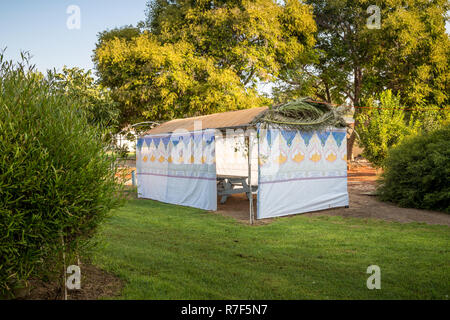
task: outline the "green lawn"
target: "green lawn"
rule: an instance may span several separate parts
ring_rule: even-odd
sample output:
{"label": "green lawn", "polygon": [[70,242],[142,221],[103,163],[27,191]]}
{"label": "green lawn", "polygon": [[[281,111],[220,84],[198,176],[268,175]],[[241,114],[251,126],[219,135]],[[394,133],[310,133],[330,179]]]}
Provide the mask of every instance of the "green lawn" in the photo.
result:
{"label": "green lawn", "polygon": [[[446,226],[430,226],[423,224],[402,224],[371,220],[324,217],[315,218],[300,216],[281,218],[270,224],[252,227],[221,216],[196,209],[164,204],[148,200],[132,200],[124,207],[115,211],[102,229],[101,238],[106,244],[98,248],[93,258],[95,264],[114,273],[127,282],[122,294],[123,299],[402,299],[447,299],[450,292],[450,228]],[[366,268],[373,264],[381,267],[381,290],[368,290],[366,286]]]}

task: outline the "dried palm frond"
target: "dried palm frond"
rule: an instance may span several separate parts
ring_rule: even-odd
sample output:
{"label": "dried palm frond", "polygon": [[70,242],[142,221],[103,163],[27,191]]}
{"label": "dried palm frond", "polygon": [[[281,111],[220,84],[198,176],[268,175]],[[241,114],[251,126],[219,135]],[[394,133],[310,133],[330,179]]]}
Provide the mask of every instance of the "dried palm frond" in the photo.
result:
{"label": "dried palm frond", "polygon": [[304,131],[321,130],[330,127],[345,127],[346,124],[340,112],[329,104],[320,102],[313,101],[309,98],[301,98],[287,103],[272,107],[258,117],[254,119],[253,123],[264,123],[269,124],[272,126],[284,129],[300,129]]}

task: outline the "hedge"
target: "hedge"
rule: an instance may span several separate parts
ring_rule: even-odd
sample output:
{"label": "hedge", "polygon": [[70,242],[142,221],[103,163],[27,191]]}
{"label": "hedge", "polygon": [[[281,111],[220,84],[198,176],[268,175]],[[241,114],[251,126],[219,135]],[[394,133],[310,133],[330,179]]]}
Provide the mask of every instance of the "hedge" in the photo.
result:
{"label": "hedge", "polygon": [[381,200],[393,202],[401,206],[408,207],[437,210],[450,213],[450,126],[447,125],[440,129],[408,138],[399,145],[391,149],[385,162],[385,170],[381,178],[378,192]]}
{"label": "hedge", "polygon": [[110,209],[117,206],[121,201],[117,196],[120,186],[115,179],[114,159],[108,156],[105,143],[101,138],[101,131],[96,127],[88,123],[79,103],[55,89],[54,84],[25,63],[15,64],[0,57],[0,271],[0,295],[14,291],[13,289],[41,270],[51,269],[54,261],[60,257],[62,248],[69,253],[93,234]]}

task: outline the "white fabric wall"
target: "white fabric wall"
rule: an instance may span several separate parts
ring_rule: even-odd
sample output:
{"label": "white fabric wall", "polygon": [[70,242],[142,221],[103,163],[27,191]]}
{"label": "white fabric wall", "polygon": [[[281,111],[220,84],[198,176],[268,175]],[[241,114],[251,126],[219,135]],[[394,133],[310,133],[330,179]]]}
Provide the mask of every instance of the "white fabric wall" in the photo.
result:
{"label": "white fabric wall", "polygon": [[282,130],[270,127],[266,129],[259,129],[259,173],[257,217],[259,219],[326,209],[336,207],[347,206],[349,202],[347,188],[346,135],[346,129],[332,129],[319,132],[306,132]]}
{"label": "white fabric wall", "polygon": [[[217,175],[223,175],[248,176],[248,166],[247,149],[245,143],[245,135],[243,130],[228,130],[228,132],[224,133],[217,132],[215,137],[216,145],[216,165]],[[252,151],[252,185],[257,185],[258,181],[258,151],[256,135],[256,131],[254,131],[249,133],[253,144]]]}
{"label": "white fabric wall", "polygon": [[184,205],[209,210],[217,210],[217,192],[215,158],[215,138],[213,129],[196,132],[159,135],[149,135],[138,139],[136,155],[138,194],[139,198],[146,198],[179,205]]}

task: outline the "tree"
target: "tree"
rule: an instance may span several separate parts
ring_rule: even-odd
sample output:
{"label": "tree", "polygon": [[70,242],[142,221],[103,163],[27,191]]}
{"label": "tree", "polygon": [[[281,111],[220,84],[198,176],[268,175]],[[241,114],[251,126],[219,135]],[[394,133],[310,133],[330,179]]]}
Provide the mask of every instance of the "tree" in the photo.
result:
{"label": "tree", "polygon": [[206,1],[182,0],[174,1],[157,0],[149,2],[145,28],[139,28],[139,34],[131,36],[137,29],[123,28],[100,34],[94,58],[100,82],[111,89],[114,99],[121,104],[121,125],[140,120],[163,120],[260,106],[269,103],[268,99],[258,94],[256,84],[261,80],[265,81],[273,79],[290,63],[309,59],[314,40],[315,24],[310,7],[296,0],[289,0],[282,4],[272,0]]}
{"label": "tree", "polygon": [[372,60],[366,74],[367,91],[372,92],[380,92],[384,86],[400,95],[401,104],[414,107],[427,105],[446,106],[450,105],[450,40],[445,28],[445,24],[450,4],[447,0],[438,0],[434,1],[418,0],[401,1],[397,0],[393,5],[388,1],[383,1],[381,14],[383,18],[382,27],[375,40],[378,45],[373,49]]}
{"label": "tree", "polygon": [[400,97],[393,95],[391,90],[387,90],[379,95],[378,99],[379,103],[373,98],[368,100],[367,104],[370,108],[357,114],[356,118],[359,126],[355,129],[358,133],[360,141],[364,147],[363,156],[373,164],[378,167],[383,167],[390,148],[397,145],[406,137],[417,133],[419,129],[420,123],[410,114],[408,115],[403,109],[399,108]]}
{"label": "tree", "polygon": [[193,46],[186,42],[180,41],[174,44],[160,44],[152,34],[144,33],[130,41],[117,38],[104,44],[97,52],[99,59],[99,69],[102,75],[102,83],[110,87],[114,98],[121,104],[121,126],[144,120],[167,120],[179,117],[191,116],[249,107],[261,104],[262,100],[253,88],[246,88],[242,86],[237,75],[230,70],[216,67],[213,58],[192,55]]}
{"label": "tree", "polygon": [[87,71],[77,68],[71,68],[63,67],[62,72],[48,71],[48,79],[56,90],[70,97],[71,101],[77,101],[77,103],[85,114],[90,124],[98,126],[105,131],[113,130],[118,123],[117,121],[119,110],[116,102],[112,99],[109,91],[96,83],[94,79],[91,75],[91,70]]}
{"label": "tree", "polygon": [[[379,0],[375,1],[359,0],[307,0],[313,7],[318,30],[316,48],[319,54],[314,65],[305,67],[302,63],[285,73],[280,74],[286,88],[280,92],[274,92],[279,96],[288,96],[286,92],[311,92],[314,97],[338,104],[349,100],[353,105],[360,106],[363,101],[389,89],[400,96],[399,104],[412,106],[423,105],[449,105],[450,77],[448,65],[450,58],[450,44],[448,36],[445,32],[446,13],[450,4],[445,0],[430,1],[422,0]],[[381,29],[369,29],[366,24],[369,15],[366,10],[372,4],[380,7]],[[349,140],[350,149],[347,156],[351,157],[355,134],[353,133]],[[356,108],[355,115],[362,109]]]}

